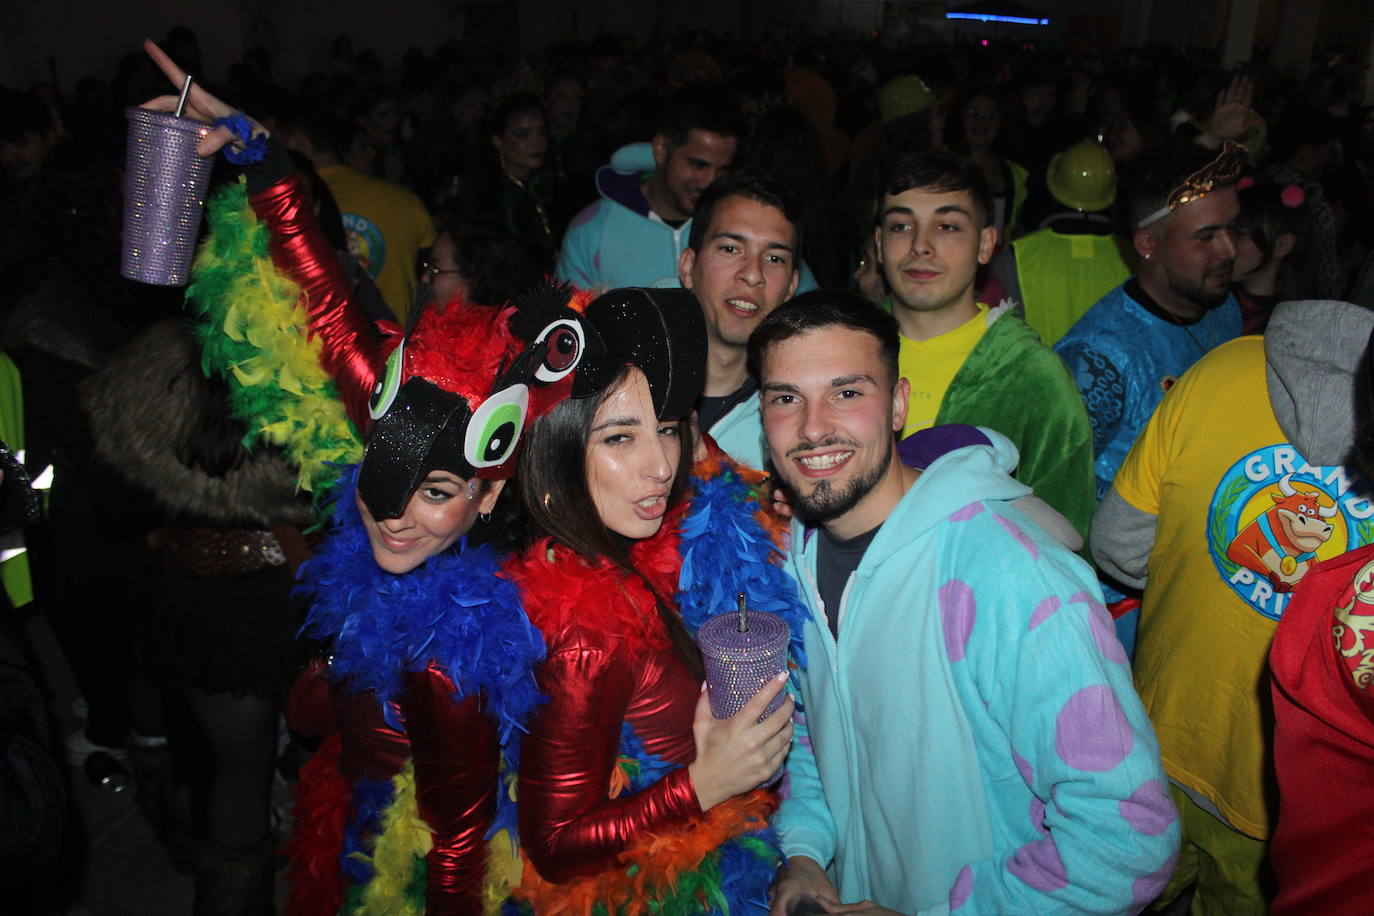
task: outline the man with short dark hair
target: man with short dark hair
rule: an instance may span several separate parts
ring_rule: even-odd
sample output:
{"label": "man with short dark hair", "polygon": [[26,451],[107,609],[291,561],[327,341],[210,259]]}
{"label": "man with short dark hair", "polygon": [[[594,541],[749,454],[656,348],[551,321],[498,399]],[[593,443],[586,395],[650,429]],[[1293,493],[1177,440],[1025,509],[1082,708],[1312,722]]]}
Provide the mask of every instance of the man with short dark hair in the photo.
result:
{"label": "man with short dark hair", "polygon": [[1081,399],[1066,369],[1007,304],[992,308],[975,300],[975,279],[979,266],[988,263],[996,244],[990,197],[981,172],[970,159],[941,149],[910,154],[897,161],[884,180],[875,229],[876,253],[891,293],[886,304],[901,329],[900,370],[911,386],[903,436],[933,425],[960,423],[989,427],[1010,438],[1021,455],[1016,477],[1067,518],[1084,535],[1094,507],[1091,479],[1091,428]]}
{"label": "man with short dark hair", "polygon": [[[1236,252],[1232,227],[1240,208],[1233,185],[1243,164],[1238,151],[1218,155],[1191,144],[1146,155],[1128,177],[1127,199],[1133,231],[1132,243],[1139,258],[1138,274],[1107,294],[1078,320],[1054,348],[1070,368],[1088,406],[1093,426],[1097,497],[1104,495],[1116,471],[1168,387],[1205,353],[1240,334],[1240,309],[1229,288]],[[1189,192],[1189,177],[1225,161],[1224,181],[1209,177]]]}
{"label": "man with short dark hair", "polygon": [[697,421],[733,459],[752,468],[763,469],[765,456],[756,384],[746,367],[746,346],[750,334],[767,315],[796,292],[800,277],[800,248],[801,202],[790,186],[766,174],[754,171],[731,172],[714,182],[698,199],[687,246],[679,258],[680,283],[695,294],[706,318],[708,353],[706,378]]}
{"label": "man with short dark hair", "polygon": [[[773,914],[782,916],[806,896],[830,906],[868,901],[873,911],[994,913],[1125,912],[1152,899],[1168,878],[1177,844],[1176,813],[1165,788],[1158,749],[1090,569],[1011,504],[1029,491],[1007,475],[1017,455],[1004,436],[978,431],[917,471],[898,459],[897,433],[904,425],[910,389],[897,372],[899,344],[896,321],[852,292],[816,291],[787,302],[762,322],[749,341],[749,362],[761,385],[763,423],[772,460],[794,508],[789,567],[811,612],[803,627],[808,666],[799,673],[801,704],[788,763],[791,789],[774,822],[787,858],[773,901]],[[936,427],[918,435],[931,438],[953,428]]]}
{"label": "man with short dark hair", "polygon": [[569,225],[558,259],[556,275],[581,287],[602,289],[631,286],[675,286],[678,282],[677,265],[698,198],[713,181],[731,166],[745,128],[731,90],[718,85],[694,84],[671,94],[665,101],[652,143],[653,171],[646,176],[604,165],[595,175],[600,198],[578,213]]}
{"label": "man with short dark hair", "polygon": [[[1241,311],[1229,288],[1236,254],[1232,226],[1240,211],[1234,185],[1243,163],[1242,148],[1232,145],[1219,155],[1192,144],[1145,154],[1126,177],[1127,204],[1133,232],[1131,241],[1139,257],[1138,272],[1092,306],[1054,347],[1069,368],[1087,406],[1092,425],[1096,498],[1104,497],[1127,454],[1167,390],[1203,355],[1241,334]],[[1126,648],[1133,653],[1137,619],[1136,602],[1112,585],[1106,594],[1118,618],[1118,634]]]}

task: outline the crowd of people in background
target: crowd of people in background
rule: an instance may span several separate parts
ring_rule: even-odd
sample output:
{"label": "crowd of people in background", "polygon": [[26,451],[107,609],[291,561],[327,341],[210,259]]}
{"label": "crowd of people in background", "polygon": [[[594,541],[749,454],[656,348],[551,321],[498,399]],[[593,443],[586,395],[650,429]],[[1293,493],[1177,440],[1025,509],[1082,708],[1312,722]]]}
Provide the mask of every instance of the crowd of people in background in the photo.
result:
{"label": "crowd of people in background", "polygon": [[[435,306],[502,306],[551,277],[587,291],[684,286],[702,309],[705,356],[693,423],[740,466],[773,473],[817,537],[795,547],[798,581],[816,576],[805,645],[899,677],[932,645],[957,675],[914,684],[934,697],[917,740],[882,739],[844,705],[876,681],[808,676],[793,695],[804,706],[788,767],[799,766],[779,815],[782,899],[873,900],[886,907],[975,904],[976,912],[1123,911],[1192,894],[1193,912],[1347,912],[1343,851],[1305,807],[1322,789],[1298,761],[1339,714],[1316,709],[1296,675],[1334,636],[1362,731],[1339,725],[1342,773],[1369,776],[1371,627],[1358,617],[1369,567],[1338,556],[1373,544],[1370,462],[1369,339],[1374,307],[1374,113],[1361,68],[1338,57],[1316,60],[1300,80],[1256,60],[1227,70],[1213,51],[1156,46],[1064,53],[1009,43],[889,47],[869,39],[784,30],[757,42],[697,33],[639,45],[614,36],[556,44],[529,58],[452,41],[389,61],[339,34],[322,69],[284,85],[269,52],[252,50],[222,74],[205,71],[195,33],[178,26],[161,43],[171,60],[266,129],[303,189],[346,297],[378,328],[432,335]],[[57,746],[74,760],[109,750],[128,760],[159,836],[197,882],[198,912],[268,912],[278,835],[268,797],[276,774],[293,781],[319,740],[279,741],[278,712],[312,647],[298,635],[308,611],[292,591],[311,515],[275,455],[241,453],[242,427],[179,318],[184,290],[135,285],[118,273],[126,108],[167,93],[167,69],[140,52],[71,85],[0,91],[0,436],[31,470],[53,469],[42,521],[24,528],[27,553],[2,553],[4,655],[36,613],[50,621],[85,698],[85,725]],[[806,500],[805,479],[779,464],[780,441],[816,444],[790,407],[805,400],[872,395],[892,402],[873,439],[901,461],[874,467],[863,486],[895,494],[881,512]],[[32,867],[0,885],[38,912],[58,912],[71,859],[36,784],[17,788],[32,816],[1,819],[0,848]],[[585,558],[585,543],[630,571],[632,552],[613,523],[581,529],[548,509],[567,483],[520,473],[538,527]],[[556,885],[570,856],[604,854],[605,837],[566,839],[551,817],[520,814],[539,872]],[[901,651],[845,598],[886,607],[919,591],[939,628]],[[898,761],[842,755],[825,729],[963,776],[901,792]],[[632,387],[648,426],[665,419],[655,368],[603,380],[598,399]],[[1015,634],[973,629],[991,595],[1020,590],[1028,624]],[[5,686],[0,731],[43,747],[47,725],[11,711],[32,706],[31,692]],[[999,654],[1061,660],[1064,682],[1043,683],[1034,669],[987,673],[971,661]],[[980,826],[941,844],[964,796],[984,791]],[[469,516],[516,514],[498,486],[468,491]],[[527,744],[546,757],[569,722],[543,719]],[[374,716],[359,726],[432,750],[434,734],[391,732]],[[558,685],[576,675],[550,665],[539,682],[572,717]],[[972,560],[975,541],[1017,558],[994,570]],[[801,370],[814,362],[846,379],[838,396]],[[534,432],[547,457],[592,446]],[[1017,507],[973,521],[964,504],[980,498]],[[680,732],[668,746],[687,760],[711,746]],[[1367,867],[1374,842],[1365,823],[1347,844]],[[529,617],[561,638],[568,621],[528,605]],[[256,882],[238,911],[225,904],[233,880]],[[932,578],[876,571],[875,552]],[[237,849],[240,878],[201,853]],[[634,601],[672,618],[653,582]],[[242,170],[216,159],[214,185],[236,182]],[[675,462],[664,478],[676,501],[688,473]],[[906,873],[901,843],[910,838],[926,858]],[[679,294],[636,307],[655,314],[692,298]],[[348,773],[348,721],[341,765],[355,792],[371,770]],[[313,617],[308,636],[326,643],[340,634]],[[882,836],[876,795],[900,828]],[[541,600],[538,556],[521,568]],[[559,794],[530,777],[528,799],[555,798]],[[276,186],[249,168],[250,196]],[[855,420],[835,441],[868,443]],[[1324,597],[1297,588],[1316,568]],[[955,864],[1006,852],[1004,866]],[[737,776],[719,797],[750,798]],[[660,359],[683,359],[673,330]],[[927,747],[957,733],[942,757]]]}

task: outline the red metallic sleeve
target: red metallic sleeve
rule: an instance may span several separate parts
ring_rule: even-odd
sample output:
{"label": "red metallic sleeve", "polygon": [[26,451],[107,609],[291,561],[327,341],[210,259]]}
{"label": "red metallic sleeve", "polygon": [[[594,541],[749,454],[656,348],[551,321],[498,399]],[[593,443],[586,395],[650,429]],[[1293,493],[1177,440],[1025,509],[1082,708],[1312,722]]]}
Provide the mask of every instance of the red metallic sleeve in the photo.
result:
{"label": "red metallic sleeve", "polygon": [[685,766],[636,794],[615,799],[608,798],[612,768],[617,765],[621,726],[635,682],[634,662],[621,653],[576,644],[551,655],[538,673],[541,689],[551,699],[535,713],[521,747],[519,810],[521,845],[528,859],[545,879],[558,883],[606,869],[632,841],[701,812]]}
{"label": "red metallic sleeve", "polygon": [[433,846],[428,856],[428,883],[426,913],[430,916],[479,916],[483,911],[483,885],[486,857],[485,835],[494,818],[499,778],[499,747],[494,724],[480,710],[475,695],[454,702],[452,681],[439,669],[434,667],[407,674],[407,688],[402,704],[411,741],[419,812],[434,833]]}
{"label": "red metallic sleeve", "polygon": [[375,380],[383,365],[382,338],[374,324],[352,301],[338,258],[323,235],[314,212],[304,192],[300,176],[294,173],[278,183],[249,197],[253,208],[269,229],[273,262],[303,288],[308,306],[308,319],[311,332],[321,340],[323,365],[335,381],[349,415],[364,436],[370,425],[367,406]]}
{"label": "red metallic sleeve", "polygon": [[361,780],[389,780],[402,769],[411,752],[405,731],[392,728],[386,721],[375,693],[371,690],[352,692],[335,683],[331,688],[331,701],[342,732],[342,750],[340,756],[340,770],[351,783]]}

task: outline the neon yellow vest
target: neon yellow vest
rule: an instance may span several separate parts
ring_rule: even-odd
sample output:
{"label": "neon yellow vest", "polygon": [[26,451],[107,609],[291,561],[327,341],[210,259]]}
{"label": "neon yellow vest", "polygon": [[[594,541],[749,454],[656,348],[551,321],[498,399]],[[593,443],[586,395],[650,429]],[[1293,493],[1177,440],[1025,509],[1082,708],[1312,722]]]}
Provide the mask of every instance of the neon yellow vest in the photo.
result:
{"label": "neon yellow vest", "polygon": [[1056,233],[1051,229],[1042,229],[1012,241],[1026,321],[1040,336],[1046,346],[1053,346],[1093,304],[1128,278],[1133,271],[1124,257],[1125,241],[1114,235],[1072,235]]}
{"label": "neon yellow vest", "polygon": [[[5,353],[0,353],[0,437],[16,455],[24,449],[24,435],[21,379],[17,368]],[[0,538],[0,581],[13,607],[18,608],[33,601],[32,582],[22,532],[14,531]]]}

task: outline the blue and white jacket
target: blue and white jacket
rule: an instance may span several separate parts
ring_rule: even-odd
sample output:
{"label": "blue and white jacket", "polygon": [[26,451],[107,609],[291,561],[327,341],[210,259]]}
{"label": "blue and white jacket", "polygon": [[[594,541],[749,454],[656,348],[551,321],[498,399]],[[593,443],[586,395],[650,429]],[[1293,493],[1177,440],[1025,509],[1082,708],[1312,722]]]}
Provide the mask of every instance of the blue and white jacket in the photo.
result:
{"label": "blue and white jacket", "polygon": [[[565,234],[555,270],[558,279],[569,281],[581,288],[602,290],[626,287],[679,287],[678,260],[691,235],[691,219],[674,229],[653,213],[641,190],[641,180],[655,168],[650,144],[638,143],[623,147],[614,154],[611,163],[598,169],[594,180],[600,197],[573,217]],[[799,293],[816,288],[816,280],[804,261],[800,266]]]}

